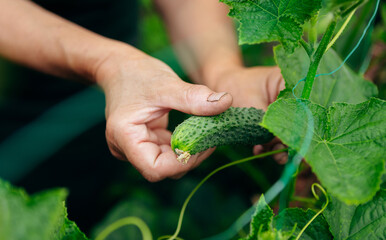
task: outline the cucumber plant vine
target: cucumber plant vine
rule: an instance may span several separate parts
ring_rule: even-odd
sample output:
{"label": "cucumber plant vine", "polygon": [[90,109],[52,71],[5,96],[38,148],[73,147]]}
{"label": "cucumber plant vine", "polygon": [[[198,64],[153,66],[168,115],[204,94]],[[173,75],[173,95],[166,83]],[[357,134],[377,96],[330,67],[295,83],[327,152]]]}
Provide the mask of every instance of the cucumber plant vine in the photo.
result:
{"label": "cucumber plant vine", "polygon": [[[301,153],[334,201],[345,206],[357,206],[370,205],[374,201],[383,201],[381,207],[385,205],[384,193],[380,186],[385,163],[386,115],[385,102],[376,98],[377,92],[375,87],[343,64],[359,45],[359,42],[343,62],[331,47],[342,33],[358,7],[367,1],[359,0],[334,0],[324,1],[316,0],[304,1],[274,0],[267,1],[249,0],[222,0],[231,7],[229,15],[239,20],[240,43],[251,44],[265,42],[277,41],[281,44],[274,48],[275,57],[286,83],[286,89],[281,92],[277,101],[270,105],[261,125],[266,128],[291,148]],[[321,16],[318,12],[331,13],[333,17],[318,44],[315,35],[315,26]],[[308,110],[312,113],[313,125],[309,148],[304,152],[302,147],[310,124]],[[340,225],[341,229],[330,228],[331,232],[327,229],[324,235],[313,239],[331,239],[331,233],[337,240],[338,231],[347,228],[347,223]],[[303,25],[308,22],[312,25],[308,35],[308,43],[303,37]],[[360,40],[362,40],[377,11],[380,1],[376,1],[374,13]],[[342,22],[342,26],[334,37],[335,27]],[[330,226],[330,218],[320,218]],[[354,232],[355,238],[367,231],[363,229],[362,233]],[[365,221],[371,225],[372,219],[367,217]],[[251,233],[249,239],[255,239],[251,226]],[[283,226],[276,225],[276,234]],[[283,116],[293,121],[283,122]],[[351,224],[359,220],[353,218]],[[351,219],[340,219],[349,222]],[[375,210],[383,212],[379,207]],[[287,213],[295,211],[288,209]],[[378,232],[380,237],[384,233]],[[347,234],[343,240],[351,235]],[[295,214],[292,218],[298,218]]]}
{"label": "cucumber plant vine", "polygon": [[[239,44],[256,44],[266,42],[280,42],[274,49],[275,61],[281,69],[286,88],[280,93],[277,100],[269,106],[260,125],[279,138],[287,145],[290,158],[280,179],[263,195],[252,209],[254,213],[249,210],[225,232],[207,239],[214,240],[232,239],[250,221],[250,232],[240,240],[299,239],[325,240],[330,239],[385,239],[386,225],[386,191],[382,176],[385,172],[386,140],[386,102],[377,98],[377,87],[344,64],[358,47],[375,17],[380,1],[348,0],[220,0],[231,7],[229,15],[239,21]],[[67,194],[66,190],[53,190],[30,196],[0,179],[0,224],[0,239],[88,239],[73,222],[67,218],[67,212],[63,202]],[[302,158],[309,164],[321,183],[313,185],[312,192],[317,200],[324,203],[322,209],[313,209],[285,208],[275,216],[268,203],[273,200],[296,175],[296,171]],[[373,4],[374,12],[355,48],[342,60],[332,47],[344,31],[356,11],[364,4]],[[178,237],[186,207],[194,194],[211,176],[223,169],[242,163],[287,150],[283,149],[243,159],[227,164],[213,171],[194,188],[183,204],[175,233],[170,236],[163,236],[158,239],[183,239]],[[133,224],[141,230],[144,239],[149,240],[153,239],[150,230],[143,221],[135,217],[128,217],[117,221],[101,232],[97,239],[104,239],[117,228]],[[333,15],[320,38],[317,34],[320,30],[318,24],[326,15]],[[323,198],[319,198],[315,191],[316,186],[323,194]],[[41,221],[29,221],[28,216],[38,217]],[[23,227],[30,230],[21,237]],[[307,201],[315,205],[315,201]]]}
{"label": "cucumber plant vine", "polygon": [[[344,206],[362,207],[369,211],[372,205],[372,210],[383,212],[382,208],[374,206],[373,201],[382,201],[381,207],[385,205],[384,192],[380,185],[385,163],[386,117],[385,101],[376,98],[377,91],[375,86],[347,67],[345,63],[358,46],[374,18],[380,1],[376,1],[374,13],[359,42],[343,62],[331,47],[342,33],[356,10],[367,1],[359,0],[305,0],[301,1],[281,0],[221,0],[231,7],[229,15],[239,21],[239,41],[242,45],[276,41],[281,43],[274,48],[275,57],[286,83],[286,89],[281,92],[277,101],[270,105],[261,125],[278,137],[293,150],[300,152],[331,196],[332,200]],[[340,229],[331,228],[331,219],[320,216],[317,222],[311,223],[317,213],[311,214],[312,210],[302,212],[297,209],[286,209],[285,214],[279,214],[266,226],[257,219],[259,209],[267,208],[259,202],[251,224],[251,232],[245,239],[290,239],[296,235],[297,227],[312,226],[304,233],[312,239],[330,239],[339,235],[339,231],[347,228],[347,221],[354,225],[359,219],[341,219]],[[334,15],[320,40],[317,42],[315,26],[318,21],[320,11]],[[366,228],[370,225],[379,227],[380,222],[385,221],[384,212],[382,217],[366,216],[365,222],[369,224],[359,231],[346,234],[345,238],[363,236],[364,233],[371,234]],[[309,21],[311,25],[307,42],[303,37],[303,27]],[[323,231],[316,238],[313,226],[324,225]],[[224,239],[226,235],[219,235],[209,239]],[[293,121],[283,122],[283,116]],[[342,25],[335,35],[337,24]],[[304,152],[304,143],[308,140],[307,148]],[[311,125],[311,137],[305,138],[310,132]],[[383,231],[378,231],[379,236],[383,235]],[[288,218],[297,220],[291,223]],[[289,234],[284,235],[284,228]],[[277,224],[283,221],[287,224]],[[302,238],[299,233],[296,238]],[[320,77],[317,82],[315,77]],[[302,221],[306,217],[308,221]]]}

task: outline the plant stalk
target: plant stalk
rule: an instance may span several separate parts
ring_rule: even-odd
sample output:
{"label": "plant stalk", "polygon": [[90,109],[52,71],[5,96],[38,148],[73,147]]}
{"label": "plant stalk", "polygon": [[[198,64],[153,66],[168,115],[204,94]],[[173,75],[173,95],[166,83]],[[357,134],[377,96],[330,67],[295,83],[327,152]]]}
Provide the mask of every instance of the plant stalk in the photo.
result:
{"label": "plant stalk", "polygon": [[342,33],[346,28],[351,19],[355,13],[356,11],[356,9],[354,9],[347,18],[344,23],[341,27],[338,32],[328,45],[326,49],[326,53],[328,50],[328,49],[332,47],[336,41],[340,36]]}
{"label": "plant stalk", "polygon": [[301,46],[303,47],[310,58],[312,57],[312,55],[313,51],[311,46],[303,39],[301,39],[300,42]]}
{"label": "plant stalk", "polygon": [[321,40],[319,45],[314,55],[310,65],[306,80],[301,97],[304,99],[309,99],[316,74],[318,67],[328,45],[333,35],[336,25],[336,19],[334,19],[330,24],[327,29]]}
{"label": "plant stalk", "polygon": [[[311,23],[311,27],[308,34],[308,42],[310,43],[311,47],[312,51],[313,50],[315,45],[316,45],[317,41],[317,31],[315,26],[317,22],[318,17],[316,16],[314,17],[312,17],[310,23]],[[319,13],[318,14],[319,16]]]}

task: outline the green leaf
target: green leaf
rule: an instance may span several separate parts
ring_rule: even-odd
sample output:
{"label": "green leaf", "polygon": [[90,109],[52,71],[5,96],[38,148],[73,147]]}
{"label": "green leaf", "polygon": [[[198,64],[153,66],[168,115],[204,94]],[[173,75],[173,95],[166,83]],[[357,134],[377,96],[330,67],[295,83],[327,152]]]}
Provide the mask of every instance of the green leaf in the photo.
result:
{"label": "green leaf", "polygon": [[286,240],[291,239],[293,233],[293,229],[292,231],[284,232],[281,231],[276,229],[274,229],[264,232],[259,232],[258,235],[257,239],[260,240]]}
{"label": "green leaf", "polygon": [[380,188],[382,171],[384,171],[384,162],[386,154],[386,102],[378,99],[373,98],[366,102],[358,104],[335,103],[327,109],[319,105],[306,100],[280,99],[270,105],[261,125],[279,137],[283,142],[303,155],[321,182],[332,195],[349,204],[363,203],[370,200]]}
{"label": "green leaf", "polygon": [[345,239],[350,240],[373,239],[385,239],[386,233],[386,190],[382,188],[370,202],[358,206],[352,205],[347,205],[336,198],[332,197],[330,203],[323,214],[330,226],[331,233],[333,234],[335,240],[341,240]]}
{"label": "green leaf", "polygon": [[[279,215],[275,216],[273,224],[275,228],[284,231],[291,231],[296,224],[296,227],[293,233],[293,236],[297,236],[303,228],[310,220],[310,219],[316,215],[316,212],[310,209],[306,211],[298,208],[289,208],[282,211]],[[306,240],[324,240],[324,239],[328,240],[332,239],[331,233],[328,228],[328,225],[324,217],[319,215],[317,218],[312,221],[312,222],[303,233],[299,239]]]}
{"label": "green leaf", "polygon": [[263,194],[260,198],[256,207],[256,210],[252,218],[250,226],[250,234],[243,240],[254,240],[258,238],[258,233],[261,232],[265,232],[269,230],[270,230],[271,223],[274,215],[272,210],[266,202],[264,197]]}
{"label": "green leaf", "polygon": [[[50,240],[54,239],[61,240],[70,239],[83,240],[87,239],[79,230],[73,222],[69,221],[66,217],[67,214],[64,205],[64,200],[67,195],[67,190],[61,189],[46,191],[30,197],[21,189],[15,188],[8,183],[0,179],[0,239],[15,240]],[[80,237],[82,234],[83,238]]]}
{"label": "green leaf", "polygon": [[321,0],[300,0],[296,1],[290,0],[220,0],[232,7],[228,15],[240,21],[239,32],[239,44],[253,44],[265,42],[279,41],[290,53],[298,46],[298,42],[301,38],[303,33],[303,24],[318,12],[321,6]]}
{"label": "green leaf", "polygon": [[288,231],[283,231],[273,228],[272,225],[273,217],[274,215],[272,210],[266,202],[264,196],[262,195],[257,203],[256,210],[252,218],[250,226],[250,231],[249,235],[245,238],[239,240],[286,240],[290,239],[295,229],[294,227]]}
{"label": "green leaf", "polygon": [[75,223],[76,222],[70,221],[67,217],[67,211],[65,211],[65,218],[63,224],[58,232],[56,232],[55,237],[56,240],[86,240],[88,239],[85,235],[78,227]]}
{"label": "green leaf", "polygon": [[[326,107],[331,106],[333,102],[359,103],[368,100],[369,98],[377,96],[378,92],[376,86],[351,70],[348,66],[344,65],[339,71],[331,75],[325,76],[321,76],[315,79],[310,99],[314,102]],[[293,98],[292,90],[298,81],[307,75],[310,62],[308,55],[303,48],[296,49],[294,53],[289,56],[281,46],[278,46],[274,48],[275,59],[281,70],[286,86],[286,90],[282,91],[279,97],[288,98]],[[332,71],[336,68],[341,65],[342,61],[334,50],[330,49],[323,57],[319,66],[318,73],[328,73]],[[295,95],[300,97],[305,82],[300,82],[295,90]]]}

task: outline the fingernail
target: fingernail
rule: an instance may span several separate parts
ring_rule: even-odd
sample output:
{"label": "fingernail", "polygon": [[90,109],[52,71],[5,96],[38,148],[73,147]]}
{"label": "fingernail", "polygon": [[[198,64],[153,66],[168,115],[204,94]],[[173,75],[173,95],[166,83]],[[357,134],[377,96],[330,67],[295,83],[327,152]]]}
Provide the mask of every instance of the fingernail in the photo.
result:
{"label": "fingernail", "polygon": [[207,101],[210,102],[216,102],[220,100],[221,98],[227,94],[227,92],[222,92],[218,93],[213,93],[208,96]]}

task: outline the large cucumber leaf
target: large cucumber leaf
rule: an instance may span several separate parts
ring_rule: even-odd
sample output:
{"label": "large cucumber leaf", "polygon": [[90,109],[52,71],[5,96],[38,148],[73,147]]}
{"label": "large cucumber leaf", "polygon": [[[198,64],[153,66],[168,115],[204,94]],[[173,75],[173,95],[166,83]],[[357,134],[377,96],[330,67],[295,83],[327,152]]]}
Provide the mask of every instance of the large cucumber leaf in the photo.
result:
{"label": "large cucumber leaf", "polygon": [[[335,103],[327,109],[319,105],[306,100],[280,99],[270,105],[261,125],[279,137],[283,142],[303,155],[321,182],[329,191],[334,196],[348,204],[357,204],[369,201],[380,188],[382,174],[384,170],[384,162],[386,154],[386,102],[378,99],[373,98],[366,102],[358,104]],[[311,132],[311,139],[306,138]],[[303,148],[308,145],[307,150]]]}
{"label": "large cucumber leaf", "polygon": [[[376,86],[351,70],[348,66],[344,65],[341,69],[332,75],[322,76],[315,79],[310,99],[314,102],[326,107],[331,106],[333,102],[361,103],[369,99],[369,98],[377,96],[378,92]],[[274,48],[275,59],[280,68],[284,79],[285,79],[286,89],[282,91],[279,97],[289,98],[293,98],[292,89],[298,81],[307,75],[310,62],[308,55],[303,48],[296,49],[294,53],[290,55],[286,53],[282,46],[278,46]],[[334,50],[330,49],[323,57],[318,69],[318,73],[329,73],[341,65],[342,61]],[[300,82],[294,91],[296,96],[300,97],[305,82]]]}
{"label": "large cucumber leaf", "polygon": [[345,239],[350,240],[375,239],[385,239],[386,235],[386,190],[382,188],[371,201],[361,205],[347,205],[334,197],[331,197],[331,202],[323,214],[330,226],[330,230],[333,235],[335,240],[341,240]]}
{"label": "large cucumber leaf", "polygon": [[317,13],[321,6],[321,0],[299,0],[295,1],[291,0],[219,0],[229,5],[231,8],[229,16],[233,17],[240,21],[239,32],[239,44],[252,44],[277,41],[281,42],[286,49],[291,53],[297,47],[303,33],[303,24]]}
{"label": "large cucumber leaf", "polygon": [[15,188],[8,183],[0,179],[0,239],[13,240],[53,240],[88,240],[85,236],[74,223],[67,219],[67,214],[64,205],[64,201],[67,195],[67,190],[61,189],[46,191],[30,197],[21,189]]}

